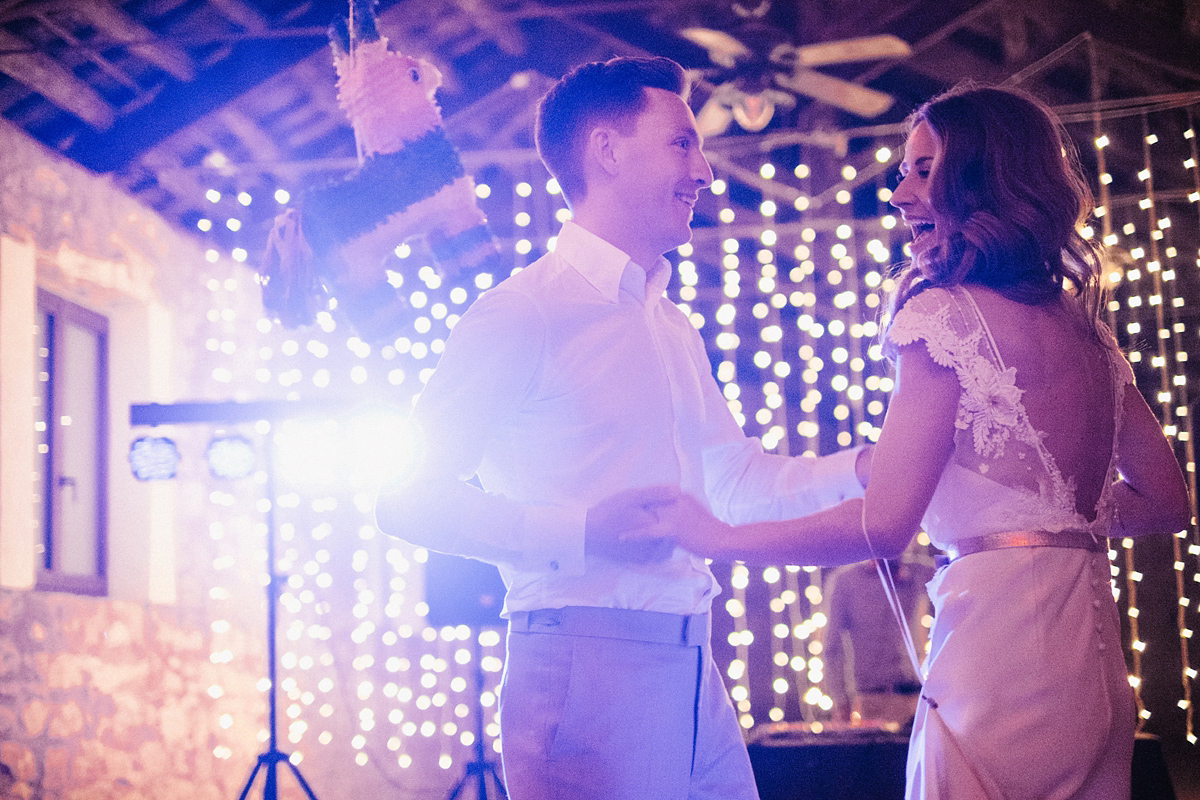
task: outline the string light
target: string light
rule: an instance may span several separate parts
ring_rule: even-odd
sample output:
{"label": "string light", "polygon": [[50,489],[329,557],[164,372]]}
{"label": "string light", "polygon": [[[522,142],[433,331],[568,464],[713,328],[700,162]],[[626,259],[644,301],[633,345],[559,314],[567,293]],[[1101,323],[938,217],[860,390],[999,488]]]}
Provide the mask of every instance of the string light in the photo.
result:
{"label": "string light", "polygon": [[[776,236],[770,245],[777,268],[775,291],[789,295],[798,336],[793,375],[797,388],[788,392],[785,408],[796,424],[785,441],[801,443],[801,451],[824,452],[834,449],[824,440],[834,433],[838,446],[876,438],[891,381],[882,365],[878,344],[880,293],[890,291],[892,282],[870,265],[891,263],[900,245],[895,216],[882,214],[875,234],[860,237],[861,221],[823,222],[810,216],[805,223],[787,223],[760,210],[760,226]],[[1195,472],[1192,425],[1186,375],[1187,345],[1179,318],[1188,303],[1180,292],[1178,254],[1168,243],[1175,227],[1147,193],[1135,206],[1142,219],[1128,218],[1123,208],[1113,213],[1109,173],[1104,153],[1113,135],[1099,131],[1096,136],[1101,190],[1095,229],[1087,232],[1110,246],[1120,243],[1136,265],[1128,270],[1127,289],[1110,315],[1137,333],[1145,329],[1154,339],[1145,362],[1164,383],[1159,395],[1165,430],[1186,449],[1185,466],[1193,483]],[[730,305],[720,317],[729,325],[749,310],[760,337],[774,327],[776,318],[770,305],[761,306],[743,253],[733,260],[731,244],[711,258],[724,259],[723,283]],[[760,372],[749,374],[726,359],[717,369],[726,397],[741,415],[746,431],[766,437],[766,429],[747,399],[757,397],[771,378]],[[1195,605],[1186,595],[1200,579],[1195,567],[1200,550],[1184,532],[1176,536],[1175,576],[1178,588],[1180,642],[1184,651],[1193,637],[1191,620]],[[1124,550],[1124,567],[1114,566],[1114,574],[1124,578],[1124,606],[1131,624],[1132,685],[1142,692],[1141,658],[1156,646],[1140,637],[1137,585],[1141,576],[1134,567],[1132,545]],[[770,589],[769,641],[775,646],[782,600],[789,595],[783,584],[764,578]],[[800,702],[801,717],[820,710],[821,691],[798,679],[795,687],[808,702]],[[772,651],[770,689],[783,689],[780,663],[798,664],[782,646]],[[1184,653],[1182,708],[1188,710],[1188,740],[1193,740],[1190,693],[1195,674]],[[1198,159],[1194,154],[1184,167],[1194,174],[1190,202],[1200,204],[1200,179],[1195,178]],[[777,722],[786,711],[777,694],[763,721]],[[1154,169],[1149,165],[1140,170],[1143,186],[1153,193]],[[749,340],[751,328],[742,323],[736,330],[741,339],[723,338],[726,345]],[[739,213],[726,205],[719,212],[720,221],[731,226]],[[704,241],[699,237],[688,261],[704,261]],[[804,618],[802,598],[781,607]],[[781,262],[780,252],[789,252],[797,261],[792,270]],[[786,180],[788,165],[780,162],[770,174]],[[878,202],[886,202],[891,193],[876,191]],[[857,177],[853,170],[842,170],[842,179]],[[813,584],[819,591],[820,573],[813,571]],[[826,188],[819,196],[839,199]],[[1145,137],[1148,148],[1155,143],[1154,135]],[[793,245],[787,240],[798,233],[800,241]],[[876,157],[882,162],[892,157],[892,152]],[[736,278],[727,273],[731,267],[740,271]],[[1139,705],[1143,721],[1149,713]],[[1189,568],[1194,579],[1187,585]],[[757,661],[744,668],[757,669]]]}
{"label": "string light", "polygon": [[[462,718],[462,698],[473,665],[462,646],[463,630],[452,630],[452,637],[426,637],[418,593],[421,551],[378,535],[370,521],[371,495],[364,485],[372,469],[330,469],[332,449],[322,446],[321,458],[305,457],[316,469],[297,476],[280,464],[280,477],[303,478],[275,498],[281,554],[277,568],[287,581],[280,598],[280,731],[297,761],[337,746],[351,749],[354,763],[386,771],[433,763],[446,771],[468,760],[474,740]],[[251,311],[240,307],[236,282],[211,281],[210,350],[222,361],[211,371],[211,380],[235,391],[247,374],[255,385],[273,384],[297,398],[383,384],[392,398],[419,392],[420,379],[464,308],[491,281],[483,277],[466,285],[450,285],[418,260],[426,257],[405,245],[396,254],[405,264],[391,281],[404,289],[417,313],[410,326],[384,347],[371,347],[337,325],[332,314],[321,314],[314,328],[298,335],[262,318],[253,326],[256,346],[233,346]],[[266,531],[260,517],[270,499],[261,497],[262,480],[209,494],[210,535],[217,552],[208,594],[222,624],[213,626],[209,660],[217,666],[237,662],[247,650],[237,632],[259,627],[243,615],[258,604],[246,601],[243,585],[259,586],[266,579],[264,570],[246,582],[246,562],[263,553]],[[230,738],[213,746],[216,757],[230,758],[246,725],[261,724],[255,709],[220,705],[233,696],[219,681],[210,690],[220,714],[220,730]],[[503,640],[486,632],[481,643],[489,686],[494,688],[503,660]],[[489,687],[490,715],[485,724],[493,744],[497,733],[495,696]],[[288,430],[255,430],[286,450]],[[353,596],[350,617],[334,612],[334,597]],[[333,439],[353,440],[352,429],[333,429]],[[324,435],[321,426],[289,433]],[[348,550],[329,543],[355,541]],[[256,739],[266,741],[266,731],[258,729]],[[546,224],[538,226],[544,242]],[[257,691],[271,690],[263,681]]]}
{"label": "string light", "polygon": [[[1178,187],[1189,174],[1192,187],[1200,186],[1196,165],[1192,109],[1186,109],[1185,144],[1192,153],[1183,163],[1184,173],[1163,163],[1161,142],[1178,121],[1178,116],[1144,112],[1137,117],[1138,129],[1092,115],[1092,134],[1096,144],[1099,196],[1096,216],[1101,228],[1101,238],[1112,256],[1106,281],[1115,294],[1108,307],[1110,327],[1129,342],[1130,360],[1153,375],[1152,405],[1157,408],[1164,431],[1181,452],[1193,502],[1193,524],[1172,537],[1172,573],[1176,599],[1176,616],[1181,662],[1181,696],[1176,707],[1183,712],[1183,727],[1188,742],[1195,744],[1192,692],[1196,676],[1190,654],[1195,606],[1192,595],[1200,578],[1196,555],[1195,480],[1194,426],[1190,412],[1191,394],[1185,369],[1189,348],[1185,339],[1188,302],[1180,282],[1181,261],[1170,216],[1163,212],[1161,182]],[[1138,589],[1144,575],[1136,568],[1135,540],[1124,539],[1119,550],[1111,550],[1113,576],[1123,583],[1123,592],[1114,587],[1114,593],[1122,602],[1129,630],[1130,678],[1137,699],[1140,726],[1153,716],[1143,700],[1143,661],[1147,653],[1159,654],[1163,644],[1142,640]],[[1143,160],[1136,176],[1140,193],[1128,198],[1112,198],[1109,187],[1115,182],[1107,167],[1105,151],[1116,142],[1130,144],[1138,140]],[[1186,580],[1189,562],[1193,581]]]}

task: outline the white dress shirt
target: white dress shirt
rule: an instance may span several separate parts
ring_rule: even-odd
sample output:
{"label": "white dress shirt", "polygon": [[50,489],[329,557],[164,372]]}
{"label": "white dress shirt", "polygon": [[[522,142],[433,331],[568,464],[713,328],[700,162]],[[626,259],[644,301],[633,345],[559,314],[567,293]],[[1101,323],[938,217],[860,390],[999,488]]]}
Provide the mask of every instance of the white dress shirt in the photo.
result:
{"label": "white dress shirt", "polygon": [[[758,440],[743,435],[714,379],[703,343],[687,316],[665,297],[671,266],[664,257],[646,271],[620,250],[572,222],[566,222],[554,250],[478,298],[455,326],[438,366],[415,405],[412,420],[422,445],[421,465],[404,483],[383,493],[376,509],[381,530],[435,550],[497,563],[508,588],[504,613],[579,605],[691,614],[707,612],[718,587],[704,560],[677,548],[668,559],[644,565],[584,556],[584,523],[588,507],[617,491],[659,484],[675,485],[706,502],[717,516],[732,523],[799,516],[863,493],[854,474],[855,449],[822,458],[791,458],[764,453]],[[467,482],[476,476],[483,491]]]}

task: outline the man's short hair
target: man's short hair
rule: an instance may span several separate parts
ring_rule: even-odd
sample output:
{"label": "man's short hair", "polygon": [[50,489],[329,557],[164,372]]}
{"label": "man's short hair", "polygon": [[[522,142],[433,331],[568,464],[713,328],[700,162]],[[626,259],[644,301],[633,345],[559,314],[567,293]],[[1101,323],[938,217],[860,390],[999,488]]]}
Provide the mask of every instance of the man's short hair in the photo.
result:
{"label": "man's short hair", "polygon": [[629,132],[636,117],[646,106],[645,88],[663,89],[686,98],[689,83],[682,67],[671,59],[660,57],[621,57],[602,62],[592,62],[577,67],[564,76],[541,100],[538,107],[535,131],[536,147],[546,167],[557,180],[569,203],[582,199],[586,191],[582,159],[586,136],[599,124],[612,124],[624,133]]}

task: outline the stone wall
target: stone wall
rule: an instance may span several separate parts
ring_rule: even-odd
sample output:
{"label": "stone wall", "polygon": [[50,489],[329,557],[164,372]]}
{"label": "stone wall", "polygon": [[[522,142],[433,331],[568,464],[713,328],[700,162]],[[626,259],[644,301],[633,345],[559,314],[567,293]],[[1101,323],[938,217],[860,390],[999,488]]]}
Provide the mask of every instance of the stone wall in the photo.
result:
{"label": "stone wall", "polygon": [[[268,750],[265,635],[265,472],[237,481],[215,481],[202,457],[215,425],[175,425],[157,431],[176,440],[183,459],[170,489],[171,521],[163,530],[144,524],[109,525],[109,598],[99,598],[12,588],[0,591],[0,800],[236,799],[260,754]],[[334,502],[325,489],[281,507],[277,532],[289,586],[313,601],[281,603],[278,747],[301,761],[299,768],[320,800],[348,797],[400,799],[442,797],[462,772],[472,750],[463,742],[472,690],[464,641],[434,634],[418,611],[422,587],[414,560],[411,547],[393,556],[397,544],[373,533],[368,506],[344,492]],[[150,429],[117,429],[127,402],[278,399],[290,383],[260,380],[264,350],[282,351],[296,333],[262,329],[258,287],[248,266],[223,258],[210,261],[204,247],[99,177],[77,167],[0,120],[0,233],[35,249],[37,285],[114,318],[151,301],[170,317],[170,373],[152,395],[119,383],[147,372],[145,357],[112,351],[110,497],[127,508],[150,505],[149,485],[133,481],[124,462],[131,437]],[[303,794],[283,764],[278,785],[284,800],[302,800]],[[171,558],[153,562],[142,552],[152,545],[170,551]],[[366,595],[388,599],[373,605],[365,620]],[[504,646],[498,640],[488,650],[496,664]],[[145,587],[158,581],[171,587],[155,595]],[[235,429],[261,441],[253,425]],[[249,796],[262,797],[262,775]],[[487,674],[493,689],[499,667]]]}
{"label": "stone wall", "polygon": [[[175,434],[190,457],[177,482],[176,520],[171,531],[139,531],[131,540],[146,543],[154,536],[172,536],[179,589],[172,604],[0,588],[0,765],[0,797],[33,800],[133,798],[236,798],[265,743],[266,696],[259,684],[265,672],[261,534],[249,521],[219,543],[209,534],[205,513],[208,477],[196,456],[207,432],[180,430]],[[160,303],[172,317],[174,333],[173,370],[166,397],[137,397],[133,400],[226,399],[230,387],[212,385],[210,355],[204,347],[212,281],[238,280],[242,317],[230,324],[243,339],[253,338],[259,305],[250,269],[224,259],[212,264],[200,243],[167,225],[159,216],[112,186],[111,182],[59,157],[6,123],[0,122],[0,232],[36,248],[38,285],[108,315],[149,302]],[[213,562],[234,545],[239,575],[218,574]],[[109,476],[136,504],[145,500],[126,472]],[[110,576],[141,554],[110,548]],[[224,601],[212,599],[210,590],[219,580],[232,584]],[[112,441],[119,465],[129,441]],[[245,487],[251,509],[262,487]],[[114,366],[130,356],[116,351],[109,356]],[[126,397],[129,390],[113,385],[113,396]],[[283,797],[300,797],[285,785]]]}
{"label": "stone wall", "polygon": [[[161,798],[208,800],[236,797],[260,748],[254,716],[241,713],[224,718],[226,711],[265,708],[263,695],[255,686],[261,672],[262,646],[248,637],[237,649],[239,656],[233,663],[211,664],[209,624],[178,609],[62,594],[0,591],[0,761],[13,773],[4,798],[59,800],[135,800]],[[217,759],[212,753],[221,746],[231,751],[227,759]],[[219,685],[222,693],[214,698],[208,688]]]}

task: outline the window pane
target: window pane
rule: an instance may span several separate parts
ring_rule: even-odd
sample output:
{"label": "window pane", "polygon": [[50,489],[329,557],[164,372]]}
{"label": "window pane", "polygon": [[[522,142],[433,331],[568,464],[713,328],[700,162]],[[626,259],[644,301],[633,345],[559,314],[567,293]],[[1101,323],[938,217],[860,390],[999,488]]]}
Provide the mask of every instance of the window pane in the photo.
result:
{"label": "window pane", "polygon": [[39,288],[35,367],[34,416],[36,446],[34,500],[42,510],[37,516],[40,532],[38,589],[100,595],[107,593],[105,545],[107,430],[107,321],[105,317]]}
{"label": "window pane", "polygon": [[101,340],[97,333],[59,318],[58,386],[59,396],[55,398],[55,445],[59,454],[58,474],[54,489],[58,494],[59,523],[54,568],[66,574],[95,576],[99,571],[98,543],[101,512],[98,479],[102,469],[100,436],[101,431],[99,387]]}

